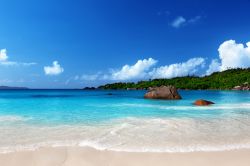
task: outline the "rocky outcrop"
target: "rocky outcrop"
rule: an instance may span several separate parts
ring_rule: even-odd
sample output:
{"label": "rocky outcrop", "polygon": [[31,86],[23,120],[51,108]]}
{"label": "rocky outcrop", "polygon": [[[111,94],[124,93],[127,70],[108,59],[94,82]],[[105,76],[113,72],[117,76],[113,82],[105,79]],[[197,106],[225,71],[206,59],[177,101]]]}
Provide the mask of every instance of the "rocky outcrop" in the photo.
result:
{"label": "rocky outcrop", "polygon": [[144,98],[151,99],[157,99],[174,100],[181,99],[181,97],[177,91],[177,89],[173,86],[161,86],[159,87],[155,87],[151,88],[151,86],[148,91],[144,96]]}
{"label": "rocky outcrop", "polygon": [[216,104],[213,102],[201,99],[197,100],[194,102],[194,105],[201,106],[209,106],[207,105]]}
{"label": "rocky outcrop", "polygon": [[248,82],[245,82],[244,84],[236,86],[233,88],[231,89],[234,90],[250,90],[250,84],[249,86]]}

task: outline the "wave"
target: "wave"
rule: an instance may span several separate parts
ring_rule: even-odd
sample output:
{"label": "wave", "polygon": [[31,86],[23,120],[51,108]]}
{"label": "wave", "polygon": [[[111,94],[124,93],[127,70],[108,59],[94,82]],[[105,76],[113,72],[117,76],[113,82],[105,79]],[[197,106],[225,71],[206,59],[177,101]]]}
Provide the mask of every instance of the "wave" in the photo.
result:
{"label": "wave", "polygon": [[250,120],[248,117],[220,118],[211,120],[207,119],[177,118],[140,118],[129,117],[109,121],[104,124],[87,126],[82,125],[65,125],[50,127],[52,126],[33,126],[23,125],[19,127],[5,128],[0,127],[0,133],[6,133],[1,135],[0,144],[0,153],[5,153],[24,150],[35,150],[42,147],[90,147],[99,150],[124,151],[129,152],[183,152],[206,151],[221,151],[239,149],[250,149]]}
{"label": "wave", "polygon": [[250,144],[235,144],[221,145],[211,146],[207,145],[187,146],[180,146],[172,147],[156,148],[152,147],[148,148],[115,148],[108,146],[103,145],[93,141],[87,140],[85,140],[80,142],[74,141],[68,142],[70,141],[60,142],[46,142],[28,145],[11,146],[7,147],[1,147],[0,149],[0,153],[4,154],[9,153],[23,151],[33,151],[37,150],[41,148],[49,148],[66,147],[87,148],[91,148],[102,151],[106,151],[125,152],[131,152],[152,153],[178,153],[199,152],[211,152],[228,151],[246,149],[250,149]]}
{"label": "wave", "polygon": [[22,121],[26,121],[32,119],[30,117],[26,117],[13,115],[0,115],[0,122],[15,122]]}
{"label": "wave", "polygon": [[165,109],[170,110],[168,109],[177,110],[222,110],[239,109],[250,109],[250,103],[244,103],[226,104],[217,104],[209,106],[203,107],[195,106],[190,104],[190,106],[184,105],[186,106],[179,105],[181,106],[171,106],[173,105],[166,106],[162,105],[146,104],[136,104],[125,103],[121,104],[117,104],[114,106],[118,106],[135,107],[150,108]]}

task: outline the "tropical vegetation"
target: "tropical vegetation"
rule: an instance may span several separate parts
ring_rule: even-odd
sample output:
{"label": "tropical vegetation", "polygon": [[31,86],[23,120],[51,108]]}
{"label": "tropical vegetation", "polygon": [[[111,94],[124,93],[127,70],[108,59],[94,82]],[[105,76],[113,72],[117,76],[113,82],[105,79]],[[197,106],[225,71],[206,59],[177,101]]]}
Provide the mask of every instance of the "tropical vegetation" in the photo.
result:
{"label": "tropical vegetation", "polygon": [[148,87],[152,87],[164,85],[174,85],[176,88],[181,89],[195,89],[193,90],[202,89],[231,89],[237,85],[241,85],[247,82],[249,82],[250,84],[250,68],[245,69],[241,69],[239,68],[237,69],[229,69],[225,71],[212,73],[211,75],[199,77],[200,76],[191,76],[179,77],[168,79],[156,79],[144,81],[134,82],[119,82],[100,86],[99,89],[147,89]]}

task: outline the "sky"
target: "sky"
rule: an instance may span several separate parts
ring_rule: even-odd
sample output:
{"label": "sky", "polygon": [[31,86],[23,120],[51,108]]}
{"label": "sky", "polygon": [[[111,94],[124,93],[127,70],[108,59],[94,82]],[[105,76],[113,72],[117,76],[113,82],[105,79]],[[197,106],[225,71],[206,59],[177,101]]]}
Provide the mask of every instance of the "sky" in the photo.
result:
{"label": "sky", "polygon": [[100,0],[0,0],[0,85],[15,86],[23,86],[31,88],[81,88],[87,86],[98,86],[106,83],[119,82],[127,82],[160,78],[170,78],[189,75],[205,76],[217,71],[221,71],[231,68],[245,68],[250,67],[250,0],[215,1],[209,0]]}

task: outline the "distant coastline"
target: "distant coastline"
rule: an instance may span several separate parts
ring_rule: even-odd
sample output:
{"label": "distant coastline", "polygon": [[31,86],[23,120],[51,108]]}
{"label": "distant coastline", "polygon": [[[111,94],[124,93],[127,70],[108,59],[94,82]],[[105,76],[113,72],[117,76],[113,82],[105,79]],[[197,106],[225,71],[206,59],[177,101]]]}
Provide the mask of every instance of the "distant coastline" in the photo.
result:
{"label": "distant coastline", "polygon": [[67,89],[61,88],[63,89],[57,88],[32,88],[24,87],[4,86],[0,86],[0,90],[85,90],[89,91],[98,90],[148,90],[149,87],[158,87],[163,85],[168,86],[166,85],[171,85],[175,86],[178,90],[245,90],[250,91],[250,68],[244,69],[237,68],[239,69],[230,69],[220,72],[216,72],[209,75],[204,76],[200,77],[198,76],[189,76],[177,77],[169,79],[152,79],[144,81],[132,82],[119,82],[111,83],[103,85],[97,87],[89,86],[91,87],[75,88]]}
{"label": "distant coastline", "polygon": [[[109,90],[145,90],[149,88],[150,87],[155,87],[165,85],[172,85],[176,87],[177,89],[188,90],[250,90],[250,68],[245,69],[241,69],[240,68],[236,69],[230,69],[220,72],[216,72],[211,74],[211,75],[199,77],[197,76],[189,76],[179,77],[168,79],[155,79],[146,81],[132,82],[120,82],[103,85],[96,88],[96,89]],[[91,88],[83,88],[86,90],[94,90],[93,87]]]}
{"label": "distant coastline", "polygon": [[24,87],[18,87],[4,86],[0,86],[0,90],[27,90],[30,88]]}

